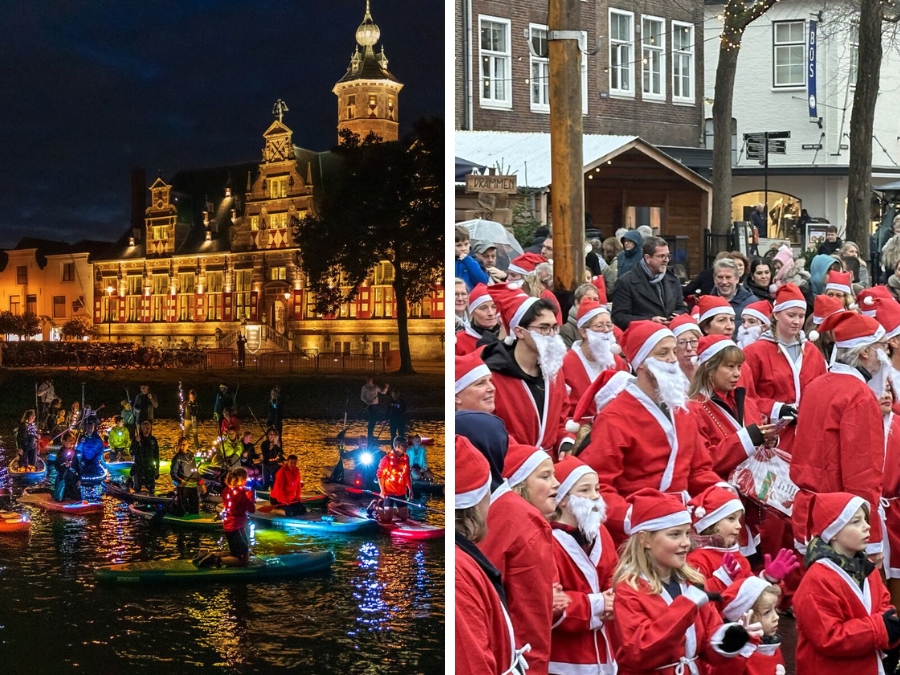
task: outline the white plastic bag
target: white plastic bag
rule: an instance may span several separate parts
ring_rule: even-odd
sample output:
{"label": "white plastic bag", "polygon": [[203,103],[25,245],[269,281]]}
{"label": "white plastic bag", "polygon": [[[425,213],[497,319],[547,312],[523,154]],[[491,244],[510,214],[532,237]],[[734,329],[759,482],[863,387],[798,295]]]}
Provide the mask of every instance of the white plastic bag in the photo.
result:
{"label": "white plastic bag", "polygon": [[741,494],[766,506],[776,509],[787,516],[791,517],[793,504],[798,488],[790,479],[790,457],[779,448],[756,451],[754,456],[747,459],[735,468],[730,478],[730,482],[737,487]]}

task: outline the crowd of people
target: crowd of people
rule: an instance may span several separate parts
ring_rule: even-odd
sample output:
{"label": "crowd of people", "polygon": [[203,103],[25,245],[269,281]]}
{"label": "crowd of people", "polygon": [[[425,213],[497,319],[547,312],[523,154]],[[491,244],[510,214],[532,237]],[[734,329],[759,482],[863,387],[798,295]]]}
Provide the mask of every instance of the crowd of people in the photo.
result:
{"label": "crowd of people", "polygon": [[[478,260],[456,284],[456,630],[457,672],[496,673],[569,674],[652,673],[683,675],[710,672],[784,674],[778,619],[796,617],[796,673],[894,673],[900,642],[900,505],[900,304],[886,285],[873,285],[843,258],[860,252],[854,243],[827,239],[833,249],[813,257],[809,272],[788,247],[752,261],[737,252],[722,253],[710,268],[685,284],[673,274],[667,242],[648,233],[624,232],[615,276],[591,268],[564,319],[552,287],[552,246],[514,258],[506,269],[475,275]],[[457,232],[457,257],[465,261],[470,247],[464,232]],[[476,256],[491,249],[475,241]]]}

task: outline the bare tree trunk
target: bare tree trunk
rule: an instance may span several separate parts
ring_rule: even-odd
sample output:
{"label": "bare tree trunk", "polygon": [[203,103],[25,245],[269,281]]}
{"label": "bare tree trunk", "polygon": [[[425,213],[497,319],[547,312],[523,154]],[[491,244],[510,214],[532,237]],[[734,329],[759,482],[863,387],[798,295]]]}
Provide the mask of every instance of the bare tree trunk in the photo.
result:
{"label": "bare tree trunk", "polygon": [[400,356],[400,367],[398,373],[403,374],[412,374],[416,372],[413,367],[411,359],[411,353],[409,345],[408,319],[407,286],[399,271],[399,261],[395,266],[395,276],[393,284],[395,298]]}
{"label": "bare tree trunk", "polygon": [[735,77],[739,47],[728,48],[728,42],[723,40],[720,44],[719,57],[716,74],[713,110],[713,165],[712,178],[713,190],[711,224],[711,229],[714,234],[726,234],[731,232],[732,169],[731,126]]}
{"label": "bare tree trunk", "polygon": [[859,18],[859,40],[857,78],[851,118],[848,194],[846,239],[859,243],[864,252],[870,235],[872,152],[875,107],[879,88],[882,57],[882,26],[884,7],[881,0],[861,0],[861,10]]}

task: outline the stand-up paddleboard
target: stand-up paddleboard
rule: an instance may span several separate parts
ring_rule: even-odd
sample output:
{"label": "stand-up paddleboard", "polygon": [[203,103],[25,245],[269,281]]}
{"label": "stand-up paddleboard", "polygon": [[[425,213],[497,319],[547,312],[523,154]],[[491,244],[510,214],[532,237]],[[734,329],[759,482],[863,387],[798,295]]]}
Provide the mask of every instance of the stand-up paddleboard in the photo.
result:
{"label": "stand-up paddleboard", "polygon": [[323,551],[275,556],[251,557],[249,564],[244,567],[196,568],[190,559],[185,559],[129,563],[101,567],[94,569],[94,576],[100,582],[140,584],[210,581],[262,581],[281,578],[301,576],[327,570],[333,565],[335,557],[332,551]]}
{"label": "stand-up paddleboard", "polygon": [[135,493],[127,489],[122,483],[111,480],[106,480],[101,485],[103,492],[115,498],[128,502],[141,504],[160,505],[167,505],[175,498],[171,493],[164,495],[150,495],[146,493],[140,492]]}
{"label": "stand-up paddleboard", "polygon": [[109,452],[104,454],[103,465],[112,474],[122,474],[128,472],[133,466],[133,460],[109,461],[112,456]]}
{"label": "stand-up paddleboard", "polygon": [[87,487],[99,485],[110,477],[110,474],[106,467],[101,464],[100,467],[102,470],[101,472],[93,475],[81,475],[81,485]]}
{"label": "stand-up paddleboard", "polygon": [[21,465],[18,457],[10,461],[9,470],[11,478],[19,482],[26,483],[33,483],[41,481],[46,477],[47,471],[47,466],[44,460],[40,458],[37,459],[35,469],[33,470],[26,470],[20,466]]}
{"label": "stand-up paddleboard", "polygon": [[31,520],[26,516],[16,512],[0,511],[0,534],[20,533],[29,531],[31,524]]}
{"label": "stand-up paddleboard", "polygon": [[[398,537],[409,539],[430,539],[444,536],[444,529],[411,519],[400,521],[395,517],[391,523],[385,523],[376,519],[372,519],[382,531]],[[342,503],[330,503],[329,510],[334,513],[352,516],[358,518],[368,518],[366,508],[358,504]]]}
{"label": "stand-up paddleboard", "polygon": [[[222,520],[214,514],[201,513],[196,515],[192,515],[176,516],[166,513],[159,521],[172,525],[179,526],[212,530],[222,530]],[[157,514],[159,510],[166,508],[149,505],[145,505],[129,504],[128,508],[131,513],[144,519],[149,520],[153,519]]]}
{"label": "stand-up paddleboard", "polygon": [[102,502],[77,501],[69,501],[57,502],[53,500],[49,491],[33,491],[27,488],[18,500],[20,503],[31,504],[52,511],[70,514],[78,514],[99,513],[103,511],[103,506]]}
{"label": "stand-up paddleboard", "polygon": [[347,534],[376,529],[374,520],[337,513],[330,515],[319,513],[307,513],[303,515],[288,517],[282,511],[270,505],[258,507],[256,512],[248,515],[252,520],[285,529],[297,530],[314,534]]}
{"label": "stand-up paddleboard", "polygon": [[[324,494],[302,494],[301,499],[307,509],[325,509],[329,500],[329,496]],[[255,491],[257,505],[269,503],[270,491]],[[222,504],[222,494],[216,494],[208,493],[203,498],[204,501],[211,504]]]}

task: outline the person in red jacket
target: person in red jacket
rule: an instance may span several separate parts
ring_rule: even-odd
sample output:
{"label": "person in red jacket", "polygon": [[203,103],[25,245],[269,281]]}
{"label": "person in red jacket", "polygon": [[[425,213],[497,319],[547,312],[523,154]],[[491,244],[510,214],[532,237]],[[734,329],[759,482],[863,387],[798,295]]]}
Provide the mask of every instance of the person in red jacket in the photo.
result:
{"label": "person in red jacket", "polygon": [[740,671],[734,670],[735,675],[784,675],[786,671],[783,656],[780,649],[781,638],[778,634],[779,618],[777,607],[779,600],[780,588],[758,577],[749,576],[733,584],[722,593],[724,608],[723,613],[726,620],[737,621],[749,611],[751,621],[761,624],[763,635],[753,654],[747,660],[744,669]]}
{"label": "person in red jacket", "polygon": [[280,508],[289,517],[302,515],[306,513],[306,508],[301,500],[303,483],[300,471],[298,467],[298,457],[293,454],[288,456],[287,461],[276,473],[274,485],[270,493],[270,503]]}
{"label": "person in red jacket", "polygon": [[382,500],[379,511],[379,519],[383,522],[389,523],[393,521],[395,512],[399,520],[404,521],[408,519],[408,509],[407,504],[403,502],[403,498],[412,499],[413,493],[409,460],[406,454],[407,440],[405,436],[399,436],[393,440],[393,451],[383,457],[376,472]]}
{"label": "person in red jacket", "polygon": [[250,563],[250,546],[248,530],[249,519],[247,514],[256,512],[255,497],[252,491],[245,488],[248,478],[247,469],[241,467],[227,475],[225,480],[226,488],[222,494],[223,514],[223,527],[226,539],[228,543],[230,555],[219,555],[218,563],[225,566],[242,567]]}
{"label": "person in red jacket", "polygon": [[496,305],[490,295],[487,286],[479,283],[473,288],[468,297],[468,314],[469,320],[464,329],[457,332],[455,336],[455,356],[463,356],[472,352],[480,345],[497,341],[500,328],[500,320]]}

